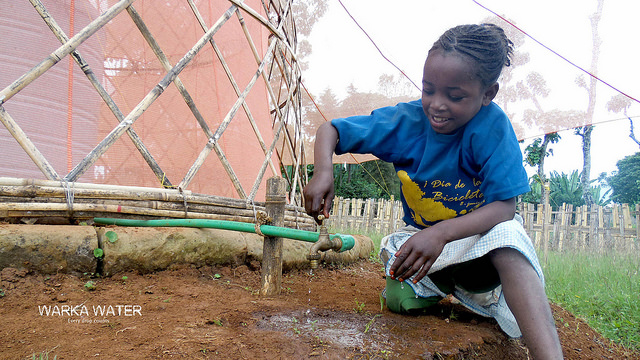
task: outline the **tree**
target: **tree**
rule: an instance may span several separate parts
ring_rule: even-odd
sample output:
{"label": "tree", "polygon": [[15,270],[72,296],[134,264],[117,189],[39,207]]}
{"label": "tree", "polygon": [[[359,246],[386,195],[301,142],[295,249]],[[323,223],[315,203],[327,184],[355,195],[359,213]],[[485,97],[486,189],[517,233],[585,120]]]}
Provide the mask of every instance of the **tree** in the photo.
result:
{"label": "tree", "polygon": [[304,60],[312,53],[312,47],[309,41],[306,39],[310,34],[314,26],[321,17],[325,14],[328,7],[328,2],[325,0],[298,0],[292,2],[292,9],[293,17],[296,22],[297,48],[297,52],[300,68],[305,71],[308,67],[308,63]]}
{"label": "tree", "polygon": [[640,140],[637,139],[634,132],[634,126],[632,118],[628,114],[628,108],[632,105],[632,101],[629,97],[622,94],[617,95],[612,97],[607,104],[607,110],[611,111],[616,113],[623,112],[625,117],[627,117],[630,123],[630,133],[629,137],[640,147]]}
{"label": "tree", "polygon": [[396,199],[400,199],[401,189],[401,183],[397,175],[393,164],[380,160],[366,161],[360,164],[364,172],[370,177],[372,177],[380,189],[380,196],[378,197],[388,199],[392,196]]}
{"label": "tree", "polygon": [[539,181],[545,182],[544,167],[544,162],[545,158],[553,154],[553,150],[548,148],[548,144],[558,142],[561,137],[558,133],[545,134],[544,139],[537,138],[529,145],[525,148],[525,158],[524,160],[526,164],[532,167],[538,167],[537,173]]}
{"label": "tree", "polygon": [[[587,125],[575,129],[575,134],[582,137],[583,163],[583,169],[581,177],[581,184],[583,191],[584,200],[587,205],[594,203],[589,190],[590,186],[591,156],[591,137],[593,130],[593,125]],[[598,26],[602,13],[604,0],[597,0],[597,11],[590,17],[593,41],[592,46],[592,56],[590,70],[591,74],[596,74],[597,70],[601,40],[598,33]],[[596,89],[597,79],[591,75],[589,81],[589,85],[582,76],[576,79],[578,86],[585,89],[588,94],[588,105],[585,120],[586,125],[593,122],[594,111],[596,102]]]}
{"label": "tree", "polygon": [[611,187],[613,192],[611,197],[614,202],[621,203],[637,204],[640,203],[640,152],[636,153],[636,154],[628,156],[617,162],[616,166],[619,169],[613,173],[607,180],[608,185]]}

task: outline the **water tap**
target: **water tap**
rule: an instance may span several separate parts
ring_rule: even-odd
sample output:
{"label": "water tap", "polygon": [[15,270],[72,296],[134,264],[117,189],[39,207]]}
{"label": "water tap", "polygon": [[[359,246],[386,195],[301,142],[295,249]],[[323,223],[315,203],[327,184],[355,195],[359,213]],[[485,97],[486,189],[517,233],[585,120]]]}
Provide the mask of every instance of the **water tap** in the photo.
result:
{"label": "water tap", "polygon": [[319,214],[318,219],[320,221],[319,234],[318,241],[311,247],[310,252],[307,257],[310,262],[312,270],[317,268],[322,257],[322,254],[320,253],[328,250],[340,251],[342,247],[342,242],[340,238],[336,237],[333,239],[330,238],[328,231],[326,227],[323,223],[324,216]]}

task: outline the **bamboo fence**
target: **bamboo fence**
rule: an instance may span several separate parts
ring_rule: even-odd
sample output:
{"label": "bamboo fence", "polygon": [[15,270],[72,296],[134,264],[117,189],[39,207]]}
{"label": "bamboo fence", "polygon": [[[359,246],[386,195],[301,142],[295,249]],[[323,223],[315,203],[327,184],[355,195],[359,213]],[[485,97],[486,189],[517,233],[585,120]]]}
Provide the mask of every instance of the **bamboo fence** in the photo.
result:
{"label": "bamboo fence", "polygon": [[[585,206],[574,209],[572,205],[564,204],[554,211],[548,205],[546,213],[544,204],[535,204],[519,203],[518,212],[523,219],[525,229],[535,246],[545,254],[549,251],[582,251],[603,252],[607,251],[640,252],[640,203],[633,208],[626,204],[617,204],[605,207],[593,205],[590,210]],[[404,225],[402,220],[403,210],[400,201],[377,199],[346,199],[339,197],[335,199],[329,219],[325,220],[328,225],[341,231],[370,232],[389,233]]]}
{"label": "bamboo fence", "polygon": [[403,211],[401,202],[396,200],[376,199],[347,199],[340,197],[335,197],[330,216],[324,223],[336,229],[348,229],[353,231],[366,232],[390,233],[403,226]]}
{"label": "bamboo fence", "polygon": [[[255,200],[267,169],[284,177],[290,190],[285,216],[285,226],[306,229],[315,229],[315,222],[303,212],[298,192],[308,181],[301,131],[300,71],[296,54],[296,33],[290,0],[253,2],[263,7],[259,12],[242,1],[228,0],[228,9],[208,27],[194,0],[185,0],[202,30],[201,37],[175,64],[171,64],[149,28],[134,6],[135,0],[113,1],[113,5],[72,36],[68,36],[40,0],[28,0],[61,44],[56,50],[0,91],[0,121],[41,172],[46,180],[0,178],[0,219],[7,221],[32,222],[47,218],[60,218],[82,222],[96,216],[143,218],[159,217],[216,219],[255,222],[259,213],[264,212],[264,204]],[[60,174],[5,107],[12,98],[67,56],[71,57],[87,78],[113,115],[115,127],[66,174]],[[165,74],[128,114],[123,113],[77,48],[117,17],[128,15],[161,64]],[[132,126],[170,85],[174,85],[208,140],[180,181],[171,181]],[[237,99],[215,127],[211,129],[179,75],[205,47],[210,47],[221,65]],[[158,188],[92,184],[77,182],[79,178],[126,133],[157,179]],[[245,113],[265,158],[251,186],[245,188],[218,142],[239,111]],[[257,66],[244,89],[240,87],[214,37],[234,17],[241,30],[246,44]],[[237,194],[238,199],[190,192],[188,187],[211,153],[215,153]],[[267,92],[273,137],[271,143],[266,143],[246,100],[258,79],[262,79]],[[248,28],[246,16],[269,32],[266,49],[260,52]],[[290,159],[292,167],[283,166],[283,158]],[[246,134],[248,138],[234,139],[241,142],[250,140],[251,134]],[[274,164],[274,156],[280,163]]]}
{"label": "bamboo fence", "polygon": [[524,220],[524,225],[535,246],[542,250],[545,254],[549,251],[567,251],[584,250],[596,252],[603,252],[612,250],[626,252],[640,252],[640,203],[633,208],[626,204],[615,204],[611,206],[600,206],[594,205],[589,209],[586,205],[574,209],[572,205],[563,204],[555,210],[541,204],[528,204],[520,203],[519,211]]}

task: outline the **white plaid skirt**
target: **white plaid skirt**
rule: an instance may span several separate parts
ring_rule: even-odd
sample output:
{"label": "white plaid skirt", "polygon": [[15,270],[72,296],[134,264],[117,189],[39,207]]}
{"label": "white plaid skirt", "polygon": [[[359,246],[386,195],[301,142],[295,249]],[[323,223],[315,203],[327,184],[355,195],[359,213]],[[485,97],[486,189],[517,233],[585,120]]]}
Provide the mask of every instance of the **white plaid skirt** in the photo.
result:
{"label": "white plaid skirt", "polygon": [[[524,255],[532,265],[544,286],[544,277],[533,244],[524,230],[521,217],[517,214],[515,219],[498,224],[484,235],[477,235],[454,241],[447,244],[428,272],[430,274],[452,265],[458,264],[482,257],[495,249],[508,247],[516,249]],[[478,294],[468,292],[461,288],[456,287],[452,295],[462,303],[468,309],[482,316],[494,318],[505,333],[511,337],[520,337],[521,333],[514,316],[508,307],[500,286],[489,292]],[[406,226],[382,239],[381,244],[380,256],[385,264],[385,273],[389,276],[389,268],[395,260],[395,253],[409,238],[420,229],[410,226]],[[405,281],[407,285],[411,286],[416,294],[421,297],[441,296],[445,298],[448,294],[444,293],[426,276],[416,284],[411,281]]]}

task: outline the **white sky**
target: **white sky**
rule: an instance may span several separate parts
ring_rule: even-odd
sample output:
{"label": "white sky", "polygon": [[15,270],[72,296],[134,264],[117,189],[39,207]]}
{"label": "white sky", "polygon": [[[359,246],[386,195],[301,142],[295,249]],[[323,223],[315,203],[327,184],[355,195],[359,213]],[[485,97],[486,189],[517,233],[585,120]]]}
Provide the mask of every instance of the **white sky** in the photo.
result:
{"label": "white sky", "polygon": [[[417,84],[421,84],[422,66],[428,50],[436,39],[447,29],[458,24],[478,23],[494,15],[470,0],[433,1],[419,0],[342,0],[345,6],[388,58],[401,69]],[[328,0],[330,5],[327,14],[316,24],[310,38],[313,47],[308,69],[303,75],[304,83],[312,94],[318,95],[329,86],[339,97],[344,96],[346,87],[353,83],[360,91],[375,90],[380,74],[398,75],[397,70],[382,58],[371,42],[349,17],[337,0]],[[539,41],[585,69],[590,67],[592,41],[590,15],[596,11],[596,0],[542,0],[532,1],[478,0],[485,6],[510,20]],[[599,34],[602,41],[598,69],[599,77],[634,98],[640,99],[640,48],[637,44],[640,37],[640,2],[621,0],[605,0],[602,18],[599,25]],[[522,48],[530,54],[530,60],[525,71],[536,71],[543,75],[551,91],[544,107],[568,110],[586,110],[587,94],[575,85],[574,80],[580,71],[528,38]],[[629,137],[629,120],[603,122],[594,128],[592,143],[592,179],[602,172],[610,172],[616,169],[615,162],[640,150]],[[546,159],[545,169],[568,173],[582,168],[581,139],[569,130],[561,132],[562,141],[552,146],[555,155]],[[595,121],[620,119],[623,115],[606,111],[605,104],[615,92],[603,84],[599,84],[597,91],[598,102]],[[640,116],[640,104],[633,104],[629,110],[630,116]],[[634,120],[636,136],[640,139],[640,117]]]}

